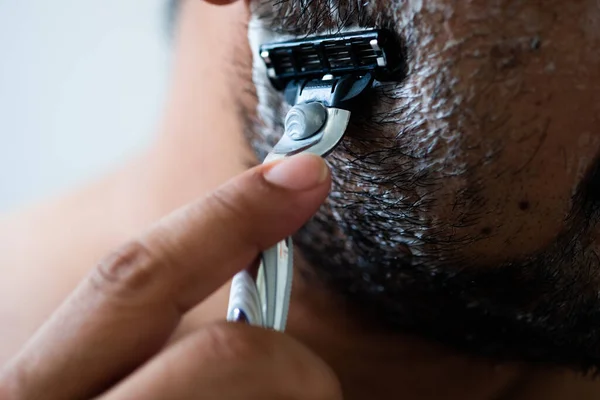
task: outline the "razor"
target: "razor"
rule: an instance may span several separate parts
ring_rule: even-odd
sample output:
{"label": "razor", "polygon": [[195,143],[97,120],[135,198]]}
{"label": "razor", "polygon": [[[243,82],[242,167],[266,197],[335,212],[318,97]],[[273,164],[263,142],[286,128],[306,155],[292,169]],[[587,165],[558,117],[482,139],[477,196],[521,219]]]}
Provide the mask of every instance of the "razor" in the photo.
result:
{"label": "razor", "polygon": [[[285,119],[285,130],[282,137],[265,159],[265,163],[306,152],[324,157],[331,153],[344,137],[350,120],[353,105],[360,96],[379,82],[402,81],[405,73],[401,50],[393,36],[384,30],[366,30],[326,36],[320,36],[262,45],[259,54],[265,64],[268,77],[273,87],[283,93],[287,102],[292,106]],[[293,272],[293,243],[290,237],[261,254],[261,262],[256,276],[249,271],[242,271],[233,278],[227,316],[228,321],[240,321],[270,329],[284,331],[289,307]]]}

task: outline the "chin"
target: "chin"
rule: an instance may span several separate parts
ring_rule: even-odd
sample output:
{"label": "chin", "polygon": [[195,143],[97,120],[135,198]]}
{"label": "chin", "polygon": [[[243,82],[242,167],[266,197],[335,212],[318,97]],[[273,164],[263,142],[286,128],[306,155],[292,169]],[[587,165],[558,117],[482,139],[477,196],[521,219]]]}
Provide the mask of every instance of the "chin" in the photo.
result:
{"label": "chin", "polygon": [[[591,10],[580,2],[567,8],[564,2],[510,7],[502,1],[495,9],[481,2],[458,5],[440,0],[445,7],[422,9],[410,2],[388,6],[374,2],[380,12],[372,18],[357,18],[342,28],[350,29],[367,24],[391,26],[405,45],[408,74],[403,82],[380,85],[365,96],[353,114],[347,137],[328,159],[332,168],[333,190],[324,206],[296,237],[298,247],[319,277],[334,291],[344,294],[354,305],[357,313],[395,332],[419,334],[474,355],[510,360],[543,362],[587,371],[596,369],[600,360],[600,331],[594,327],[600,319],[598,237],[599,173],[600,58],[595,56],[599,40],[577,22],[590,13],[600,16],[598,5]],[[261,59],[255,57],[253,77],[258,96],[257,121],[249,122],[249,140],[261,157],[280,137],[287,107],[280,93],[269,85]],[[256,10],[249,29],[253,55],[260,44],[299,36],[295,29],[274,29],[277,12],[268,17]],[[324,22],[314,33],[330,33],[335,27]]]}

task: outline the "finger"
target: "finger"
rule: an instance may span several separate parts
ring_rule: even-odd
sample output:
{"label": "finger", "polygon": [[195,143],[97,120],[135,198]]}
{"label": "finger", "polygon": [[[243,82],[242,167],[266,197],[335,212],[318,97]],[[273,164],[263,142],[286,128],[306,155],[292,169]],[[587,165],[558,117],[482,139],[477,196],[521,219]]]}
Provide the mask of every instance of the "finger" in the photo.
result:
{"label": "finger", "polygon": [[301,155],[273,165],[260,166],[234,179],[203,200],[182,209],[160,222],[148,232],[105,259],[84,281],[34,338],[0,378],[0,386],[9,384],[19,399],[43,397],[47,399],[78,398],[92,395],[131,371],[159,350],[164,344],[184,313],[201,301],[256,258],[259,252],[297,230],[318,208],[326,196],[330,185],[329,173],[322,159],[315,156]]}
{"label": "finger", "polygon": [[161,399],[181,400],[205,398],[210,399],[275,399],[336,400],[342,398],[339,382],[330,368],[320,359],[306,348],[291,338],[278,332],[263,330],[240,324],[217,324],[201,330],[161,354],[102,398],[102,400],[117,400],[134,399],[157,400]]}

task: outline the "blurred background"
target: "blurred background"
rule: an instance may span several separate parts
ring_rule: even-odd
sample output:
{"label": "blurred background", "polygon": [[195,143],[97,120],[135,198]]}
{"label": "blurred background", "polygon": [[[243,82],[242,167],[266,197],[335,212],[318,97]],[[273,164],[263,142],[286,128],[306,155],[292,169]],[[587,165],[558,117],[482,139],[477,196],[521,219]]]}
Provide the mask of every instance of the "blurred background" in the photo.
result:
{"label": "blurred background", "polygon": [[0,0],[0,213],[54,194],[96,176],[140,149],[151,140],[161,111],[167,78],[169,43],[165,0],[124,1],[120,0]]}

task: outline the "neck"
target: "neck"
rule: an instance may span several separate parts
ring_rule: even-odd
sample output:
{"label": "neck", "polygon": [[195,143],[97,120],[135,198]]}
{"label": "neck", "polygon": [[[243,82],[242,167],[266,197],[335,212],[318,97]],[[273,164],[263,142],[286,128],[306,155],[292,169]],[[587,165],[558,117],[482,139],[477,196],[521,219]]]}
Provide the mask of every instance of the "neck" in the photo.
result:
{"label": "neck", "polygon": [[[296,277],[288,326],[288,332],[310,347],[332,367],[340,379],[346,399],[385,399],[396,396],[405,400],[436,399],[488,400],[521,399],[559,399],[592,398],[592,392],[598,393],[597,384],[562,371],[521,364],[498,363],[491,360],[478,359],[451,350],[439,344],[404,334],[392,333],[368,326],[353,315],[351,307],[319,284],[316,280],[296,273]],[[573,397],[575,392],[583,397]],[[304,270],[301,265],[296,270]]]}

